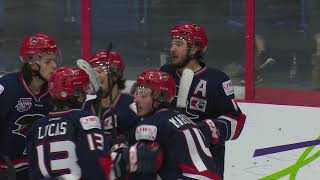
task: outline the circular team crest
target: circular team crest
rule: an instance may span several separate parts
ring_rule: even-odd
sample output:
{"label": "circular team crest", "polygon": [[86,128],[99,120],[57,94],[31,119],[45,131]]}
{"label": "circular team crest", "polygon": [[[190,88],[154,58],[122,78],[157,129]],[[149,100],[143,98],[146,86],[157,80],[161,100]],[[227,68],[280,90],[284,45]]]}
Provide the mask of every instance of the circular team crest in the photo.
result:
{"label": "circular team crest", "polygon": [[31,98],[20,98],[18,101],[17,105],[15,106],[17,110],[17,111],[21,112],[25,112],[25,111],[29,110],[32,105]]}

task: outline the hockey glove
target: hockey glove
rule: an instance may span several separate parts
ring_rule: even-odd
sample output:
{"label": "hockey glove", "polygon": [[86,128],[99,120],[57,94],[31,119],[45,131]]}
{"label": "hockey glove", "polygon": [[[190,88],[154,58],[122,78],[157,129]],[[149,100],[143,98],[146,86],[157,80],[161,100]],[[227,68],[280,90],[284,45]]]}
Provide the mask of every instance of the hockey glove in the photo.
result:
{"label": "hockey glove", "polygon": [[220,138],[220,134],[218,129],[216,127],[215,123],[210,119],[206,119],[201,122],[200,128],[203,134],[207,137],[210,137],[208,138],[211,144],[219,144],[221,142]]}
{"label": "hockey glove", "polygon": [[154,142],[149,144],[139,142],[129,148],[129,172],[133,173],[133,172],[145,174],[154,173],[158,172],[161,167],[163,160],[163,152],[160,147],[158,143]]}
{"label": "hockey glove", "polygon": [[127,173],[128,155],[128,146],[124,143],[118,143],[120,144],[115,144],[111,149],[110,155],[112,160],[112,175],[113,179],[125,179],[125,177]]}

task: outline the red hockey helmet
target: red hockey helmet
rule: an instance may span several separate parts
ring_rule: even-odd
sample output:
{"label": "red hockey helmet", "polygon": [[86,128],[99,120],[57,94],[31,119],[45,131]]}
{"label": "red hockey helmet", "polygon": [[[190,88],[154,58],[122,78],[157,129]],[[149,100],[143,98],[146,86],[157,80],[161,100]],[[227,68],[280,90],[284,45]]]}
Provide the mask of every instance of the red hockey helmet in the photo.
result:
{"label": "red hockey helmet", "polygon": [[73,97],[79,96],[82,94],[86,94],[89,87],[89,77],[84,70],[81,69],[77,67],[62,67],[58,69],[51,75],[51,76],[48,82],[48,89],[49,93],[53,99],[65,100],[70,98]]}
{"label": "red hockey helmet", "polygon": [[171,75],[165,72],[164,72],[157,70],[146,70],[138,76],[136,83],[136,85],[137,89],[142,88],[152,89],[153,97],[157,99],[161,102],[165,102],[170,103],[173,99],[175,97],[176,91],[176,85],[175,81]]}
{"label": "red hockey helmet", "polygon": [[39,60],[41,56],[45,54],[49,55],[54,54],[59,52],[59,51],[56,44],[52,38],[46,35],[42,34],[34,34],[36,35],[29,36],[24,39],[20,46],[20,57],[23,63],[30,63],[34,60]]}
{"label": "red hockey helmet", "polygon": [[208,39],[204,28],[198,25],[194,24],[176,24],[170,31],[170,38],[173,39],[178,38],[183,39],[187,42],[189,46],[196,45],[200,47],[200,51],[203,55],[208,45]]}
{"label": "red hockey helmet", "polygon": [[106,53],[108,52],[100,51],[102,52],[98,52],[91,57],[89,61],[88,61],[91,66],[99,72],[105,72],[108,70],[108,66],[109,67],[111,71],[115,73],[119,76],[123,76],[124,71],[125,67],[122,57],[118,53],[114,52]]}

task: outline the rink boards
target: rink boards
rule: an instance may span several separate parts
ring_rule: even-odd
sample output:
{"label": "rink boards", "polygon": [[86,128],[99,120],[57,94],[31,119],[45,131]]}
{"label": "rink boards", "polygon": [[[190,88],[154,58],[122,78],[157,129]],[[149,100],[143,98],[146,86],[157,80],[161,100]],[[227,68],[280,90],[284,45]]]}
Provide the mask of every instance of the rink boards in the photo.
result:
{"label": "rink boards", "polygon": [[295,106],[291,106],[249,103],[238,103],[242,110],[247,116],[247,121],[242,133],[238,140],[228,142],[226,145],[226,163],[225,180],[255,180],[259,179],[270,180],[313,180],[320,179],[320,108]]}

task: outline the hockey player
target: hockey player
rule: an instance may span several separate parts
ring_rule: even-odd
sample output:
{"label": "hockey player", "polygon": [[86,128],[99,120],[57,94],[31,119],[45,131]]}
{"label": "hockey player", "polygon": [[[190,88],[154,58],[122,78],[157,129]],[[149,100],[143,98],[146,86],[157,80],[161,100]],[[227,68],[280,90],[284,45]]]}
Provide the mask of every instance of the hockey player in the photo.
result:
{"label": "hockey player", "polygon": [[217,163],[218,168],[218,172],[223,178],[224,167],[225,141],[237,139],[239,136],[245,123],[246,118],[238,106],[234,98],[234,90],[230,78],[224,73],[217,69],[209,68],[203,61],[205,51],[208,45],[208,41],[206,33],[203,27],[193,24],[177,24],[170,31],[171,42],[170,49],[171,64],[161,67],[162,70],[171,74],[174,78],[179,88],[180,80],[182,72],[185,68],[191,69],[194,73],[194,77],[189,91],[187,107],[186,106],[185,112],[187,116],[199,124],[202,124],[202,132],[210,136],[210,141],[212,145],[210,149]]}
{"label": "hockey player", "polygon": [[113,129],[113,122],[115,125],[118,138],[126,140],[129,132],[133,129],[139,120],[135,113],[136,109],[133,103],[133,97],[128,94],[122,93],[121,90],[125,88],[125,83],[124,72],[125,66],[122,58],[118,53],[114,52],[106,52],[102,51],[95,54],[90,58],[89,63],[95,70],[98,74],[101,81],[101,87],[100,92],[98,92],[97,98],[90,101],[86,103],[86,108],[90,111],[103,119],[104,123],[104,129],[106,134],[111,134]]}
{"label": "hockey player", "polygon": [[135,128],[134,139],[129,143],[132,145],[129,150],[129,163],[130,179],[155,179],[157,174],[163,179],[205,179],[220,180],[220,177],[215,174],[215,167],[212,155],[209,150],[205,145],[204,138],[197,125],[185,115],[168,109],[175,95],[176,89],[176,83],[170,74],[156,70],[147,70],[139,75],[136,84],[136,88],[134,92],[135,97],[134,101],[137,107],[137,115],[142,119]]}
{"label": "hockey player", "polygon": [[111,159],[106,157],[103,132],[99,118],[81,109],[86,97],[86,93],[88,89],[89,81],[89,76],[82,69],[74,67],[61,67],[50,77],[48,84],[48,89],[53,106],[53,110],[47,116],[42,118],[33,125],[27,136],[27,145],[30,175],[30,179],[43,179],[47,178],[68,179],[72,180],[75,179],[92,179],[99,180],[108,179],[104,172],[109,173],[111,165]]}
{"label": "hockey player", "polygon": [[[16,169],[17,179],[25,179],[27,176],[27,164],[25,141],[26,133],[30,126],[41,117],[45,116],[48,112],[47,80],[52,73],[56,68],[58,63],[61,59],[58,47],[52,38],[43,34],[37,34],[26,37],[20,45],[20,57],[23,64],[20,72],[6,75],[0,78],[0,120],[1,124],[0,129],[0,153],[12,161],[13,165]],[[0,160],[0,168],[7,168],[4,162]]]}

